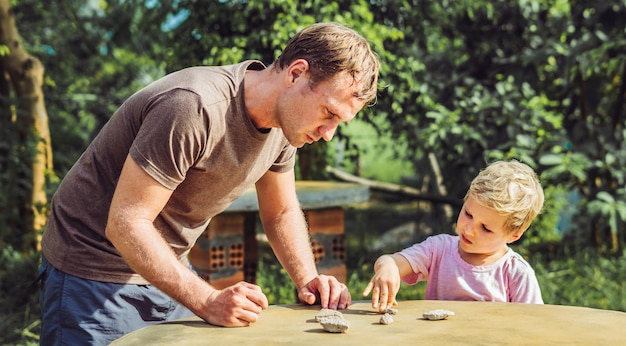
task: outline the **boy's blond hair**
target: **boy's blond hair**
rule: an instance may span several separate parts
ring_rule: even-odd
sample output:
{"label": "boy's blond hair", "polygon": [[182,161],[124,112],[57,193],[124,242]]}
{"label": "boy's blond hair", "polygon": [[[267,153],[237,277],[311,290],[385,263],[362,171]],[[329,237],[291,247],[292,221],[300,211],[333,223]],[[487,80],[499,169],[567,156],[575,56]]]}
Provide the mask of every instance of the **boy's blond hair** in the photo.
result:
{"label": "boy's blond hair", "polygon": [[525,164],[514,160],[510,161],[497,161],[490,164],[477,175],[472,182],[463,200],[471,196],[479,203],[484,206],[493,209],[501,215],[507,216],[504,226],[509,233],[524,232],[541,211],[544,201],[544,193],[534,170]]}

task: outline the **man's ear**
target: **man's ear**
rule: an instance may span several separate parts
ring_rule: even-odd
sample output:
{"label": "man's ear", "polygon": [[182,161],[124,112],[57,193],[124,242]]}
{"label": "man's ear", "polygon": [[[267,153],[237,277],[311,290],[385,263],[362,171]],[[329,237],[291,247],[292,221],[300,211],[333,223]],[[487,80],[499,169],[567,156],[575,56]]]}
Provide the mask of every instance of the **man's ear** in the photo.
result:
{"label": "man's ear", "polygon": [[307,60],[303,59],[297,59],[290,64],[287,68],[286,73],[287,71],[287,79],[290,84],[295,84],[297,80],[301,77],[307,76],[309,69],[309,64]]}

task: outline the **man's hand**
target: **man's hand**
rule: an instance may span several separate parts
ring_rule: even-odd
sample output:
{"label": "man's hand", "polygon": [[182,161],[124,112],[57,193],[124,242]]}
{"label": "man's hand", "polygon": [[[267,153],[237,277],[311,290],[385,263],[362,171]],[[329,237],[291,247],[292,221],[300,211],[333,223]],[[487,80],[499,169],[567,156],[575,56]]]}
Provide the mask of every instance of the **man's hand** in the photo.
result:
{"label": "man's hand", "polygon": [[322,308],[339,309],[346,309],[351,303],[351,295],[346,285],[341,283],[334,276],[319,275],[298,290],[298,296],[300,300],[310,305],[320,302]]}
{"label": "man's hand", "polygon": [[202,310],[198,315],[210,324],[227,327],[235,327],[248,326],[252,323],[256,322],[262,310],[267,309],[268,305],[267,297],[263,293],[259,286],[242,281],[234,285],[221,290],[216,290],[211,293]]}
{"label": "man's hand", "polygon": [[399,289],[401,280],[398,268],[398,266],[392,257],[383,255],[375,262],[375,274],[364,290],[363,295],[364,297],[372,293],[372,307],[382,312],[391,307],[397,305],[396,296]]}

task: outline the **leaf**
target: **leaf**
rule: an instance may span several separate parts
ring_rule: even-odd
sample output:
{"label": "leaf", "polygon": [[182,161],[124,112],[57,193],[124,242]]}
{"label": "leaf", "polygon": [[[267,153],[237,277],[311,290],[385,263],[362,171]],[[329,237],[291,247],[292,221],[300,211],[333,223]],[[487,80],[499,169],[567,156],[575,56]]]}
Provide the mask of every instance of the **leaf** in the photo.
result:
{"label": "leaf", "polygon": [[605,191],[600,191],[596,196],[596,198],[605,202],[609,204],[614,204],[615,202],[615,200],[612,195]]}
{"label": "leaf", "polygon": [[618,203],[617,201],[615,208],[619,215],[621,220],[626,222],[626,203],[619,201]]}
{"label": "leaf", "polygon": [[563,164],[564,160],[563,161],[564,156],[563,155],[551,154],[543,154],[539,159],[539,163],[543,165],[550,166],[559,165]]}

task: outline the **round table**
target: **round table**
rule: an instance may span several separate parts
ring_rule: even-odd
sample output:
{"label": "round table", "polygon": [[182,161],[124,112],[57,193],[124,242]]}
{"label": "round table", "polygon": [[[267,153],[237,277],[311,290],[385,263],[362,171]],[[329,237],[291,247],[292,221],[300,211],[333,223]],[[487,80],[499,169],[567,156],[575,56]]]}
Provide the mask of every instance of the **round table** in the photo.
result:
{"label": "round table", "polygon": [[[188,318],[147,327],[126,335],[111,344],[116,346],[131,345],[273,345],[277,344],[326,346],[331,345],[402,345],[410,343],[420,345],[626,345],[626,313],[615,311],[571,306],[506,303],[416,300],[399,302],[393,324],[385,325],[379,323],[381,314],[371,308],[371,301],[358,301],[342,312],[345,319],[350,322],[350,327],[344,334],[327,333],[314,318],[321,306],[291,305],[273,305],[261,313],[259,320],[249,327],[233,328],[218,327],[207,324],[199,318]],[[444,309],[456,313],[444,320],[432,321],[423,318],[422,313],[437,309]]]}

